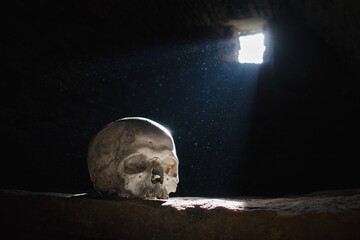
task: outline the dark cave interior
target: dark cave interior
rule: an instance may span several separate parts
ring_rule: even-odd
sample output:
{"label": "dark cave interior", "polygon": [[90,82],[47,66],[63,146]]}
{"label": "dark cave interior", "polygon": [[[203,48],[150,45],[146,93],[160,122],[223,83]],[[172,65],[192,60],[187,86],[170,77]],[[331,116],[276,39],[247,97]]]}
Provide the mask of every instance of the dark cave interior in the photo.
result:
{"label": "dark cave interior", "polygon": [[[177,192],[172,196],[239,196],[243,195],[280,196],[323,190],[360,188],[360,180],[357,164],[360,158],[358,149],[359,123],[359,44],[360,36],[358,11],[360,3],[352,1],[283,1],[279,0],[247,1],[224,0],[162,1],[115,1],[44,1],[7,1],[1,4],[1,63],[2,106],[0,128],[4,138],[0,188],[58,192],[80,192],[92,190],[86,163],[87,148],[92,137],[105,125],[121,117],[138,116],[150,118],[169,128],[174,138],[180,163],[180,181]],[[233,27],[222,23],[230,19],[244,19],[252,17],[263,17],[267,19],[265,37],[267,41],[266,60],[263,64],[241,64],[233,57],[238,47]]]}

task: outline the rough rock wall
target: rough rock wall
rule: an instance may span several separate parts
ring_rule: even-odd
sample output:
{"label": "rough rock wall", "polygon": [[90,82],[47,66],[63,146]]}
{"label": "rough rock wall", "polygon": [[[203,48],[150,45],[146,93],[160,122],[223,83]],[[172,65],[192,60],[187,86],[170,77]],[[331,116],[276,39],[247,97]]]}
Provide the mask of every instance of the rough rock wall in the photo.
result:
{"label": "rough rock wall", "polygon": [[357,76],[360,76],[358,65],[360,58],[360,48],[358,43],[360,42],[360,33],[359,29],[360,23],[360,18],[359,13],[360,5],[359,1],[348,0],[316,1],[306,0],[302,1],[292,0],[289,3],[289,7],[311,28],[321,35],[328,44],[334,47],[334,51],[338,52],[343,56],[342,60],[346,61],[357,73]]}
{"label": "rough rock wall", "polygon": [[[356,15],[349,2],[333,1],[325,4],[334,4],[318,22],[310,20],[305,23],[314,31],[300,31],[281,17],[298,13],[297,19],[309,19],[318,17],[311,9],[322,4],[293,1],[291,11],[285,1],[196,1],[83,1],[7,1],[0,10],[5,19],[2,23],[1,54],[5,61],[1,66],[2,86],[8,94],[2,95],[0,129],[6,142],[2,147],[3,154],[13,157],[3,159],[0,177],[2,186],[39,190],[65,190],[91,188],[85,162],[88,142],[94,134],[106,124],[125,115],[140,115],[150,117],[162,123],[166,121],[175,131],[181,163],[183,193],[226,194],[240,192],[239,185],[257,193],[282,193],[289,190],[316,186],[315,180],[323,186],[357,185],[358,180],[353,163],[355,144],[350,138],[357,135],[357,95],[358,88],[348,80],[352,75],[346,76],[347,70],[330,56],[335,42],[342,42],[336,32],[341,31],[340,22],[357,40],[356,21],[344,21],[349,14],[356,20]],[[239,160],[244,161],[238,150],[243,134],[241,128],[246,111],[252,83],[251,76],[259,67],[241,66],[217,56],[219,48],[231,53],[234,43],[228,40],[232,29],[222,28],[221,23],[228,17],[268,16],[274,14],[280,25],[274,37],[276,58],[261,68],[256,100],[251,142],[254,161],[242,162],[241,175],[238,170]],[[357,55],[350,50],[357,45],[349,43],[345,54],[353,56],[350,64],[357,65]],[[313,46],[312,38],[322,41],[328,32],[335,40]],[[208,173],[218,170],[219,158],[222,162],[222,170],[217,178]],[[321,30],[329,21],[332,27],[325,31]],[[308,140],[302,142],[297,133]],[[321,145],[312,144],[325,139]]]}
{"label": "rough rock wall", "polygon": [[311,196],[300,196],[272,199],[259,199],[255,198],[235,199],[181,198],[176,198],[165,201],[148,201],[129,199],[116,200],[112,199],[94,199],[87,196],[55,193],[11,192],[0,192],[0,211],[3,222],[0,227],[1,232],[14,239],[70,239],[159,239],[173,239],[177,240],[186,239],[257,239],[302,240],[312,239],[327,240],[348,240],[359,239],[360,231],[359,191],[347,196],[345,192],[337,192],[332,196],[327,196],[327,192],[315,193]]}

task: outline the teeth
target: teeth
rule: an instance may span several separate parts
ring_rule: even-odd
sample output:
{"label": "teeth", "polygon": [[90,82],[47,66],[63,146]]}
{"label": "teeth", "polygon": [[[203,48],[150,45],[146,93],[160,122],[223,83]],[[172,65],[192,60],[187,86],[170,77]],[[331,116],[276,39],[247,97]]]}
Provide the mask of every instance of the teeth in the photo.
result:
{"label": "teeth", "polygon": [[153,180],[155,180],[161,177],[158,175],[154,175],[153,178]]}

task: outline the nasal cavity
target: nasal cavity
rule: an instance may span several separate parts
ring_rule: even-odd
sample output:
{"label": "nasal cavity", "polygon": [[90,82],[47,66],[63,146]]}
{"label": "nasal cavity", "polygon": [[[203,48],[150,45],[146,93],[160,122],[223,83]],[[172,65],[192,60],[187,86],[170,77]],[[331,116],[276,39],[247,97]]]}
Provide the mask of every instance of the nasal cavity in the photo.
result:
{"label": "nasal cavity", "polygon": [[152,173],[151,182],[154,184],[158,183],[162,184],[163,182],[163,173],[162,169],[158,169],[161,167],[155,167],[157,168],[153,168]]}

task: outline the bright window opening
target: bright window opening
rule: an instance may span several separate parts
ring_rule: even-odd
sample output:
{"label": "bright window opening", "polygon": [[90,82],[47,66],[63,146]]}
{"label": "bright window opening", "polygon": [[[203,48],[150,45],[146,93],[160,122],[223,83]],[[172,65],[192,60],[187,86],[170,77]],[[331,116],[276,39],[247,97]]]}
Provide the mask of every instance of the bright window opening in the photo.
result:
{"label": "bright window opening", "polygon": [[240,63],[252,63],[259,64],[263,62],[263,56],[266,46],[265,48],[264,41],[264,34],[260,33],[258,34],[244,36],[240,36],[239,38],[240,44],[240,48],[239,55],[238,59]]}

